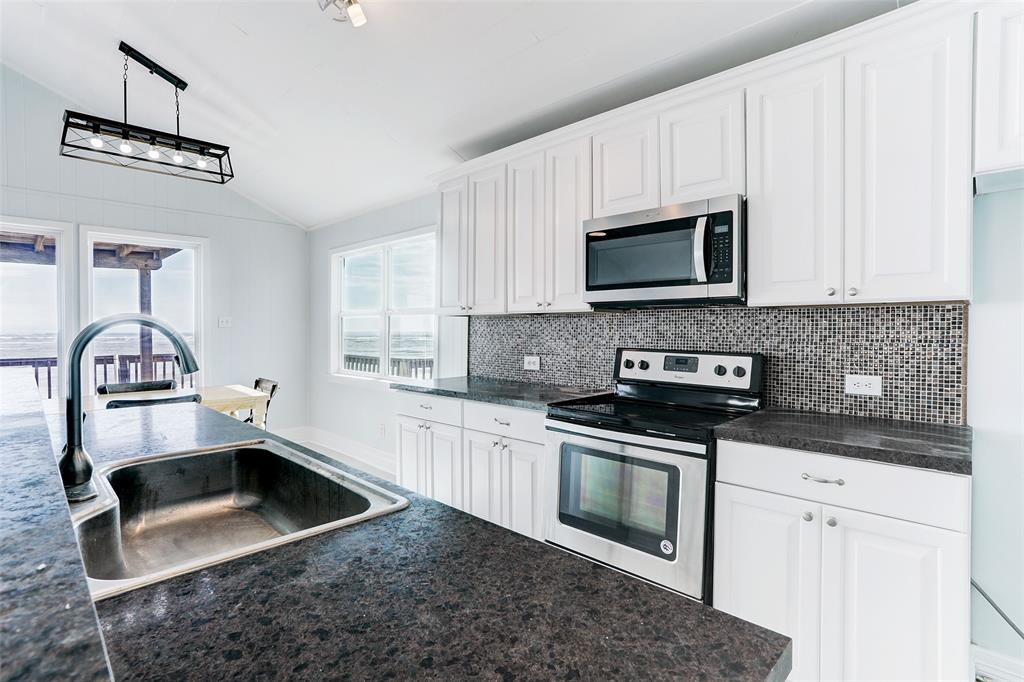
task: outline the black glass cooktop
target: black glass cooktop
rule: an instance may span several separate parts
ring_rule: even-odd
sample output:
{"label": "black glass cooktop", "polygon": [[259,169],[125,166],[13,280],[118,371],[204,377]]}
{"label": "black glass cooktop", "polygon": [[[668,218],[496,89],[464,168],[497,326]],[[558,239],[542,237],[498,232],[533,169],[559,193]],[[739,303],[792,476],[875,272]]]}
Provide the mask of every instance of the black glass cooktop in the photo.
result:
{"label": "black glass cooktop", "polygon": [[713,438],[713,428],[743,415],[627,399],[610,393],[551,403],[548,407],[548,418],[656,437],[669,437],[697,442],[710,442]]}

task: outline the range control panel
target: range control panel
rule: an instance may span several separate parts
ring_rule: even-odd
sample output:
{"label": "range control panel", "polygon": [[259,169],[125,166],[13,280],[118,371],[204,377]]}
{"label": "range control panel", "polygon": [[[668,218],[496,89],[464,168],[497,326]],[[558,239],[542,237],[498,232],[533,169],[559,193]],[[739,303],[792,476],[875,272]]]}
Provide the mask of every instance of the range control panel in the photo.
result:
{"label": "range control panel", "polygon": [[762,358],[758,355],[694,353],[637,349],[621,349],[618,357],[617,378],[625,380],[639,380],[660,383],[716,388],[725,388],[746,391],[759,388]]}

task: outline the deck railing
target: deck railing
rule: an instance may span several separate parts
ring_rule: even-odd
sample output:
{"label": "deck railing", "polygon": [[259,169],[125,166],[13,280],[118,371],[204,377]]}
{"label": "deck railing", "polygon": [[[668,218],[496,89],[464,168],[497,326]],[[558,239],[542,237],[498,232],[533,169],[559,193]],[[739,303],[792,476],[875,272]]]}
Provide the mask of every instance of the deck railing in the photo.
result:
{"label": "deck railing", "polygon": [[[434,358],[391,358],[389,364],[389,374],[393,376],[420,379],[433,379]],[[371,373],[380,373],[380,357],[372,356],[344,354],[344,369],[352,371]]]}
{"label": "deck railing", "polygon": [[[123,383],[140,381],[141,358],[139,354],[126,354],[122,355],[94,355],[93,378],[95,386],[107,383]],[[28,366],[33,368],[36,382],[41,394],[48,398],[54,398],[54,392],[58,390],[57,381],[57,357],[47,358],[18,358],[0,359],[0,367]],[[174,353],[153,354],[153,371],[152,375],[154,379],[175,379],[180,387],[194,388],[194,375],[181,376]]]}

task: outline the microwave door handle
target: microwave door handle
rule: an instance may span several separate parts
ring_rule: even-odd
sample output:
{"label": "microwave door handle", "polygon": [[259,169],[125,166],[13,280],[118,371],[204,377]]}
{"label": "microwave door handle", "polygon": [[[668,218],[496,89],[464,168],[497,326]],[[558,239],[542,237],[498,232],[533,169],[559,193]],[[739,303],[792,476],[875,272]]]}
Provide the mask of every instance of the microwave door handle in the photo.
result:
{"label": "microwave door handle", "polygon": [[705,244],[708,216],[700,216],[697,220],[695,228],[695,233],[693,251],[693,266],[697,282],[702,283],[707,283],[707,274],[705,262]]}

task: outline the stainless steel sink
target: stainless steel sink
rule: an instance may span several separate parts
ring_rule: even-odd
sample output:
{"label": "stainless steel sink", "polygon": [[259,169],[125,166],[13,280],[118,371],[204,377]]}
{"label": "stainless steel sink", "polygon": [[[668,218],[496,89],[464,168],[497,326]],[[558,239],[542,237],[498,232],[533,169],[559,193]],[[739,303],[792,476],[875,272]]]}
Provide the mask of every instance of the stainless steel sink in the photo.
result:
{"label": "stainless steel sink", "polygon": [[94,476],[100,495],[90,502],[75,504],[71,512],[94,601],[237,557],[400,510],[409,504],[408,500],[268,439],[116,462],[97,468]]}

